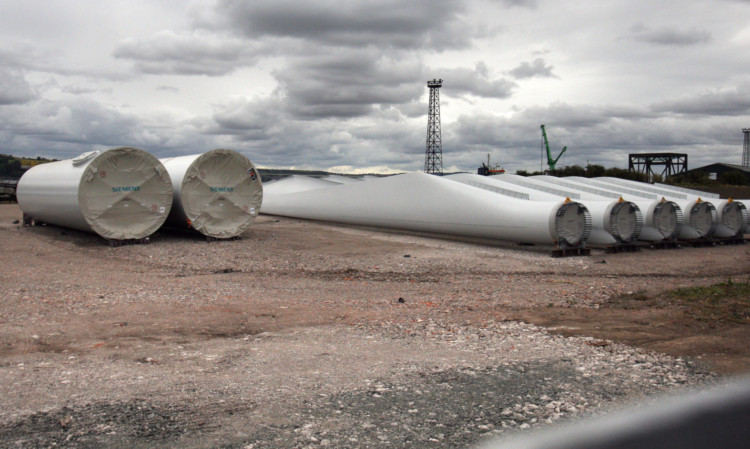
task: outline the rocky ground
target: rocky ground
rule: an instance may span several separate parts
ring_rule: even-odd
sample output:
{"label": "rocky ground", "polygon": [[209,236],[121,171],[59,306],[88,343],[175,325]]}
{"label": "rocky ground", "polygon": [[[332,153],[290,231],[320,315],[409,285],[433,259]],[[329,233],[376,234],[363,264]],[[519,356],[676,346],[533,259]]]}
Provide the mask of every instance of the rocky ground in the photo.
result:
{"label": "rocky ground", "polygon": [[590,257],[552,259],[547,248],[442,239],[262,216],[241,240],[209,243],[197,236],[160,231],[149,244],[110,248],[96,235],[50,226],[23,228],[16,205],[0,205],[0,447],[257,448],[333,447],[461,447],[594,414],[687,388],[700,388],[749,369],[746,329],[741,326],[692,327],[669,308],[614,309],[610,305],[623,295],[647,294],[678,286],[706,285],[750,276],[750,249],[743,245],[606,254],[595,249]]}

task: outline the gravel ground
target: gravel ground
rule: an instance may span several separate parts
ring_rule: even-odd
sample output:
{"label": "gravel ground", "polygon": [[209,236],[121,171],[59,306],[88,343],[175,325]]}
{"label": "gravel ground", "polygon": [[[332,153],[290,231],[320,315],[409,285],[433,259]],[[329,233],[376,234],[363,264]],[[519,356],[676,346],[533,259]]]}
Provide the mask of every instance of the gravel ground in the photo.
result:
{"label": "gravel ground", "polygon": [[565,307],[573,311],[596,308],[609,297],[635,291],[656,291],[675,286],[702,285],[748,275],[748,251],[743,245],[606,255],[596,250],[591,257],[553,259],[548,249],[450,240],[262,216],[241,240],[209,243],[197,236],[159,232],[150,244],[108,248],[98,236],[51,226],[24,228],[12,222],[21,218],[16,205],[0,205],[0,299],[0,447],[257,448],[335,447],[467,447],[485,440],[600,413],[665,393],[712,384],[722,379],[702,360],[656,353],[607,340],[583,336],[565,337],[543,328],[512,320],[513,311]]}

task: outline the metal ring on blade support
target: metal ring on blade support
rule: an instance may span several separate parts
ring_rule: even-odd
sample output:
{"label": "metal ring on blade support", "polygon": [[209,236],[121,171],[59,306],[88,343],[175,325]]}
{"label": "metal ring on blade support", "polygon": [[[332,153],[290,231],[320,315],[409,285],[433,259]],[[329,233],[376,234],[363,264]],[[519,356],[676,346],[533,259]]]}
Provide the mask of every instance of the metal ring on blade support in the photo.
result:
{"label": "metal ring on blade support", "polygon": [[583,245],[590,234],[592,229],[592,222],[591,215],[587,208],[582,204],[577,202],[567,201],[557,210],[554,225],[556,238],[560,247],[574,247]]}
{"label": "metal ring on blade support", "polygon": [[691,208],[688,219],[688,225],[698,233],[700,237],[708,237],[714,232],[718,218],[716,207],[711,202],[699,201]]}
{"label": "metal ring on blade support", "polygon": [[672,239],[677,237],[683,224],[684,218],[681,207],[674,202],[664,200],[655,206],[653,213],[653,226],[663,235],[665,239]]}
{"label": "metal ring on blade support", "polygon": [[748,221],[748,214],[747,207],[743,203],[735,201],[729,201],[723,206],[720,221],[720,223],[728,228],[737,235],[743,232],[745,226]]}
{"label": "metal ring on blade support", "polygon": [[615,239],[622,243],[632,243],[638,238],[643,228],[643,216],[638,206],[631,202],[627,201],[623,201],[614,205],[610,212],[609,231]]}

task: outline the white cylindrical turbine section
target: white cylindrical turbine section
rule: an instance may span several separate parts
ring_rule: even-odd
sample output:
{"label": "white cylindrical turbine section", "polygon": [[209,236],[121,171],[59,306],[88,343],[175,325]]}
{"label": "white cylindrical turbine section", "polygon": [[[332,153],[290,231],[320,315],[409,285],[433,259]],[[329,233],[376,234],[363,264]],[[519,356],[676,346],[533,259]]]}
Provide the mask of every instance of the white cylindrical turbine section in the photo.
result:
{"label": "white cylindrical turbine section", "polygon": [[[599,217],[599,223],[594,219],[594,229],[603,235],[610,234],[614,239],[614,243],[633,243],[640,237],[644,229],[644,216],[640,206],[635,201],[626,201],[616,194],[612,192],[596,189],[550,176],[535,176],[529,179],[517,177],[513,182],[520,182],[532,184],[544,184],[554,186],[558,189],[579,195],[583,204],[591,211],[593,217]],[[598,237],[596,232],[592,232],[591,242],[598,238],[604,239],[606,237]],[[642,202],[644,207],[650,208],[650,203]],[[659,234],[659,239],[665,238]],[[649,227],[646,231],[652,231]]]}
{"label": "white cylindrical turbine section", "polygon": [[[687,202],[683,207],[688,211],[686,223],[687,227],[686,232],[681,233],[680,237],[685,238],[699,238],[710,237],[713,233],[716,227],[718,220],[718,215],[716,207],[711,203],[698,200]],[[692,236],[691,232],[698,235]]]}
{"label": "white cylindrical turbine section", "polygon": [[532,202],[509,197],[500,201],[495,193],[431,175],[417,173],[400,175],[276,196],[264,201],[262,213],[359,225],[534,243],[555,244],[562,246],[581,246],[590,233],[590,216],[584,206],[577,203],[564,201]]}
{"label": "white cylindrical turbine section", "polygon": [[174,205],[166,223],[170,226],[185,229],[194,229],[207,236],[218,238],[231,238],[239,235],[250,226],[260,211],[260,207],[263,200],[263,187],[259,176],[253,164],[243,155],[235,151],[226,149],[217,149],[201,154],[161,159],[171,177],[174,190]]}
{"label": "white cylindrical turbine section", "polygon": [[614,205],[610,212],[609,228],[608,231],[622,243],[634,243],[638,238],[642,230],[644,225],[642,212],[636,204],[630,201],[623,200]]}
{"label": "white cylindrical turbine section", "polygon": [[[535,201],[560,201],[569,198],[578,200],[581,194],[573,192],[566,193],[561,190],[552,188],[542,189],[533,189],[530,184],[523,185],[519,183],[505,182],[506,175],[484,176],[474,174],[461,173],[443,177],[448,179],[494,192],[500,195],[508,196]],[[621,243],[630,239],[632,235],[626,235],[624,240],[618,231],[622,229],[624,234],[629,226],[623,222],[619,227],[612,222],[618,217],[622,220],[627,221],[624,211],[617,205],[617,201],[609,200],[603,198],[599,200],[580,200],[591,214],[592,230],[587,242],[594,244],[605,245]],[[634,215],[632,226],[634,232],[638,226],[636,222],[638,217]],[[618,208],[618,213],[612,214],[614,208]],[[611,229],[619,233],[616,236],[612,234]]]}
{"label": "white cylindrical turbine section", "polygon": [[82,154],[74,159],[41,164],[31,168],[18,180],[17,197],[19,205],[25,214],[39,221],[95,233],[107,239],[124,240],[145,238],[157,230],[166,220],[172,204],[172,187],[170,178],[164,167],[155,157],[140,149],[121,147],[102,152],[95,151]]}
{"label": "white cylindrical turbine section", "polygon": [[619,186],[644,192],[664,195],[664,198],[675,202],[681,207],[685,216],[685,223],[680,232],[679,237],[683,239],[690,239],[711,237],[719,229],[718,224],[718,215],[716,207],[713,203],[703,200],[699,197],[683,193],[670,192],[669,190],[654,187],[648,184],[644,183],[616,178],[604,177],[600,178],[594,178],[593,182],[609,184],[614,188]]}
{"label": "white cylindrical turbine section", "polygon": [[[599,217],[600,223],[594,225],[594,229],[589,240],[593,242],[597,239],[607,244],[616,243],[633,243],[638,237],[643,227],[643,220],[641,212],[637,205],[628,201],[611,201],[613,202],[602,201],[582,200],[583,204],[590,210],[592,217]],[[610,236],[614,241],[606,241],[606,236]]]}
{"label": "white cylindrical turbine section", "polygon": [[743,234],[748,223],[748,211],[745,203],[729,199],[727,200],[717,200],[716,206],[718,217],[718,223],[716,236],[726,238],[739,236]]}
{"label": "white cylindrical turbine section", "polygon": [[[693,217],[693,223],[703,223],[707,215],[711,215],[709,206],[694,207],[698,199],[693,200],[689,199],[683,194],[676,194],[676,197],[667,197],[661,196],[661,201],[669,201],[673,204],[672,208],[646,209],[655,211],[668,211],[677,206],[682,211],[682,218],[678,215],[675,219],[675,223],[679,223],[679,231],[671,233],[661,232],[664,238],[677,237],[684,239],[693,239],[707,236],[704,229],[693,229],[690,225],[690,214],[698,214],[699,216]],[[609,190],[619,195],[640,196],[644,198],[653,198],[661,194],[668,194],[669,192],[659,189],[640,189],[642,183],[631,182],[627,184],[608,182],[600,178],[593,179],[577,177],[566,177],[563,182],[569,182],[588,186],[591,188]],[[656,223],[668,224],[672,222],[673,218],[663,219],[647,215],[646,225],[652,226]],[[648,235],[649,231],[643,234]],[[713,228],[707,232],[712,232]]]}
{"label": "white cylindrical turbine section", "polygon": [[615,185],[593,179],[581,177],[565,177],[562,182],[572,183],[576,185],[586,186],[594,189],[613,193],[620,196],[627,196],[629,200],[638,204],[645,216],[644,229],[640,236],[640,240],[651,241],[657,241],[677,238],[682,230],[684,219],[681,207],[673,201],[669,201],[663,197],[658,197],[657,193],[647,192],[621,185]]}
{"label": "white cylindrical turbine section", "polygon": [[566,200],[555,212],[554,225],[554,242],[561,247],[575,247],[582,246],[592,234],[592,220],[590,212],[583,204],[576,202]]}
{"label": "white cylindrical turbine section", "polygon": [[660,240],[659,235],[664,239],[674,239],[679,236],[684,220],[683,212],[679,205],[672,201],[664,199],[652,204],[650,209],[647,212],[647,219],[646,224],[657,231],[659,233],[650,238],[643,237],[643,239],[655,241]]}

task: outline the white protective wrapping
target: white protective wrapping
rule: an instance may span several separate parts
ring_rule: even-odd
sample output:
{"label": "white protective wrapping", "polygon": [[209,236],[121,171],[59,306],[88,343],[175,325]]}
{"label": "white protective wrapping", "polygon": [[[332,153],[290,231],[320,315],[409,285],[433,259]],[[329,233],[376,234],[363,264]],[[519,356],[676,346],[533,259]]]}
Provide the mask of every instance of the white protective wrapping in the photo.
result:
{"label": "white protective wrapping", "polygon": [[259,213],[263,197],[263,187],[254,165],[243,155],[235,151],[226,149],[217,149],[200,154],[161,159],[171,177],[174,191],[174,204],[167,222],[169,226],[182,229],[194,229],[208,237],[221,238],[231,238],[239,235],[250,226]]}
{"label": "white protective wrapping", "polygon": [[718,212],[715,204],[704,200],[700,197],[687,193],[656,187],[646,183],[610,177],[596,177],[591,182],[609,185],[613,188],[628,189],[659,195],[678,204],[682,208],[685,218],[679,237],[683,239],[690,239],[703,238],[715,236],[720,237],[729,237],[733,234],[725,228],[719,225]]}
{"label": "white protective wrapping", "polygon": [[592,231],[586,242],[594,244],[607,245],[632,242],[637,238],[642,227],[642,219],[638,207],[632,203],[624,204],[623,202],[604,199],[593,199],[582,200],[580,194],[573,192],[566,194],[560,190],[551,187],[546,189],[540,188],[534,189],[532,184],[520,182],[505,182],[517,175],[507,175],[483,176],[476,174],[461,173],[445,176],[445,178],[492,191],[500,195],[517,197],[522,193],[529,201],[559,201],[569,198],[581,203],[590,211],[592,219]]}
{"label": "white protective wrapping", "polygon": [[37,165],[28,170],[18,182],[17,197],[19,205],[25,214],[39,221],[95,233],[107,239],[119,240],[142,239],[156,231],[166,220],[172,204],[172,187],[170,178],[164,167],[155,157],[140,149],[121,147],[102,152],[94,151],[82,154],[76,158]]}
{"label": "white protective wrapping", "polygon": [[590,216],[585,207],[577,203],[563,201],[531,202],[512,198],[498,200],[498,196],[491,192],[428,174],[414,173],[393,176],[342,185],[267,197],[262,208],[262,213],[358,225],[533,243],[579,246],[584,243],[590,231]]}

